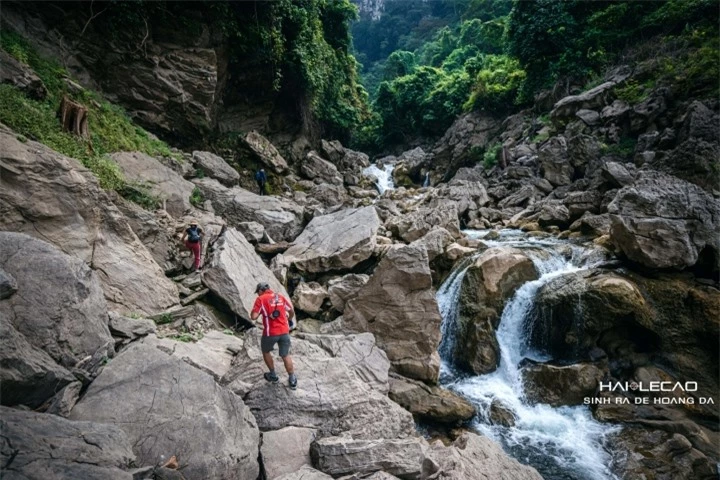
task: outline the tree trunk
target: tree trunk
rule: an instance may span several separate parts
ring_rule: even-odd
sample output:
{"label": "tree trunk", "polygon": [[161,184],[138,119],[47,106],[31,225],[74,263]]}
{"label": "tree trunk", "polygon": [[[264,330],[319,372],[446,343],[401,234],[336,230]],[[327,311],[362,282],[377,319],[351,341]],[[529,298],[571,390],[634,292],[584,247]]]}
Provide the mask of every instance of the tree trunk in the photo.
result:
{"label": "tree trunk", "polygon": [[87,108],[80,104],[72,101],[67,98],[67,96],[64,96],[61,102],[58,114],[62,125],[63,131],[69,132],[89,140],[88,116],[88,112]]}

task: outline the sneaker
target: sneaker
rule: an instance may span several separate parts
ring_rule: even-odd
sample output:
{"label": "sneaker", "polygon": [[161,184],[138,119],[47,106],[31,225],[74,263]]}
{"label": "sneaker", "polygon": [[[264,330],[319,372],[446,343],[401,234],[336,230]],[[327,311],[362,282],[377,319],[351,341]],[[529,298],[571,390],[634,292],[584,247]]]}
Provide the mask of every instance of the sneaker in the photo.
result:
{"label": "sneaker", "polygon": [[297,387],[297,379],[295,374],[291,374],[289,375],[288,384],[291,390],[295,390]]}
{"label": "sneaker", "polygon": [[273,383],[278,383],[279,379],[278,375],[273,371],[269,372],[264,373],[264,377],[266,381]]}

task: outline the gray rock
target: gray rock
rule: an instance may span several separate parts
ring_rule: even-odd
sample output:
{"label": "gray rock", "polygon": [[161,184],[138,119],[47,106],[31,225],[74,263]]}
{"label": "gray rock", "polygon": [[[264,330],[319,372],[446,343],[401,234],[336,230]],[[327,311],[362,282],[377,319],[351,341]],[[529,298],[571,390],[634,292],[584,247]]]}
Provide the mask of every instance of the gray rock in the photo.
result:
{"label": "gray rock", "polygon": [[[457,206],[458,215],[462,216],[470,210],[475,210],[488,204],[490,200],[482,182],[477,181],[473,182],[462,180],[453,180],[450,184],[444,185],[435,190],[436,195],[442,199],[447,199],[453,201]],[[430,200],[430,207],[434,203]]]}
{"label": "gray rock", "polygon": [[627,73],[593,88],[578,95],[574,95],[565,97],[556,103],[550,115],[553,120],[557,119],[561,120],[570,118],[577,112],[582,109],[589,109],[596,110],[601,109],[607,105],[612,98],[612,92],[615,86],[629,76],[629,71]]}
{"label": "gray rock", "polygon": [[253,222],[242,222],[237,224],[237,230],[241,232],[245,236],[246,240],[252,244],[256,244],[262,242],[265,237],[266,239],[266,234],[264,226],[256,222],[252,221]]}
{"label": "gray rock", "polygon": [[464,432],[450,447],[446,447],[439,441],[434,442],[428,450],[422,465],[420,480],[452,480],[456,479],[473,480],[495,479],[500,480],[542,480],[542,476],[533,468],[522,464],[505,454],[500,446],[489,439],[469,432]]}
{"label": "gray rock", "polygon": [[720,203],[699,187],[682,180],[657,172],[642,172],[634,185],[625,187],[620,190],[608,209],[612,226],[610,232],[611,240],[629,259],[651,268],[671,268],[682,269],[696,265],[702,251],[707,248],[717,262],[720,249],[720,239],[717,234],[720,229]]}
{"label": "gray rock", "polygon": [[205,197],[211,201],[217,215],[222,216],[230,226],[236,226],[240,223],[254,221],[264,226],[267,233],[275,241],[292,240],[301,232],[304,219],[304,209],[291,201],[274,196],[260,196],[239,187],[227,188],[215,180],[205,178],[194,181]]}
{"label": "gray rock", "polygon": [[311,199],[315,200],[325,207],[333,207],[345,204],[350,200],[348,193],[342,185],[333,185],[322,183],[318,185],[314,185],[308,194]]}
{"label": "gray rock", "polygon": [[545,200],[541,206],[537,220],[540,226],[545,227],[554,225],[562,228],[567,227],[570,221],[570,213],[567,207],[557,200]]}
{"label": "gray rock", "polygon": [[631,110],[631,107],[625,102],[621,100],[615,99],[612,104],[604,107],[601,112],[601,119],[604,121],[612,121],[618,123],[622,121],[626,117]]}
{"label": "gray rock", "polygon": [[17,283],[15,279],[9,274],[0,268],[0,300],[8,298],[14,294],[17,290]]}
{"label": "gray rock", "polygon": [[316,273],[320,272],[349,270],[370,257],[375,247],[377,230],[380,226],[380,221],[373,206],[357,209],[342,210],[336,213],[315,217],[287,251],[273,259],[273,265],[292,265],[300,271]]}
{"label": "gray rock", "polygon": [[600,115],[597,111],[585,109],[580,109],[574,114],[589,126],[593,126],[597,125],[600,121]]}
{"label": "gray rock", "polygon": [[475,413],[475,408],[466,400],[460,396],[448,390],[434,386],[429,386],[421,382],[393,375],[390,380],[390,386],[389,397],[415,415],[428,420],[443,423],[456,423],[471,419]]}
{"label": "gray rock", "polygon": [[72,411],[71,418],[75,420],[89,420],[115,425],[123,430],[130,440],[140,465],[164,463],[174,454],[186,465],[182,474],[188,478],[223,478],[240,480],[257,477],[259,473],[258,461],[259,433],[253,416],[240,398],[217,384],[212,377],[164,353],[157,348],[142,344],[134,344],[120,354],[104,368]]}
{"label": "gray rock", "polygon": [[112,355],[112,339],[108,328],[107,307],[100,284],[94,273],[80,260],[63,253],[50,244],[19,233],[0,232],[0,243],[4,246],[0,253],[0,267],[16,279],[19,293],[0,302],[0,315],[6,319],[34,346],[43,350],[57,362],[67,367],[72,367],[80,360],[103,349],[108,355]]}
{"label": "gray rock", "polygon": [[472,112],[463,115],[456,119],[443,136],[435,145],[433,149],[433,163],[441,172],[452,171],[450,167],[459,166],[470,157],[473,147],[480,148],[486,148],[489,142],[499,129],[500,123],[493,117],[477,112]]}
{"label": "gray rock", "polygon": [[329,141],[322,139],[321,142],[321,153],[329,160],[333,163],[337,165],[344,157],[346,153],[344,147],[339,141],[335,140]]}
{"label": "gray rock", "polygon": [[300,167],[300,172],[308,179],[318,183],[325,183],[342,186],[343,182],[342,176],[338,171],[336,166],[319,156],[317,152],[311,151],[307,155]]}
{"label": "gray rock", "polygon": [[630,185],[635,181],[634,175],[628,169],[625,165],[617,162],[606,162],[602,169],[602,176],[615,187],[622,187]]}
{"label": "gray rock", "polygon": [[206,175],[217,180],[224,185],[230,187],[237,185],[240,179],[240,174],[223,159],[223,158],[209,152],[201,151],[193,151],[192,158],[197,167],[201,168]]}
{"label": "gray rock", "polygon": [[132,480],[134,476],[126,471],[135,460],[127,435],[119,427],[99,423],[71,421],[56,415],[44,414],[17,410],[0,406],[0,430],[3,436],[3,448],[0,456],[3,466],[3,477],[10,479],[32,479],[69,478],[93,480]]}
{"label": "gray rock", "polygon": [[64,417],[68,417],[72,409],[78,400],[83,386],[81,382],[77,381],[67,385],[52,398],[48,407],[45,413],[58,415]]}
{"label": "gray rock", "polygon": [[215,243],[213,255],[201,273],[203,284],[227,303],[234,313],[245,319],[249,319],[255,299],[255,289],[258,283],[267,282],[273,291],[283,295],[289,297],[284,288],[255,252],[254,248],[250,245],[242,234],[232,228],[226,230],[222,236]]}
{"label": "gray rock", "polygon": [[548,404],[553,406],[582,405],[585,397],[590,397],[594,395],[601,379],[607,370],[593,363],[580,363],[564,366],[540,363],[528,362],[522,367],[522,375],[528,400],[532,402]]}
{"label": "gray rock", "polygon": [[407,242],[412,242],[422,237],[436,227],[440,227],[444,228],[454,235],[459,235],[459,225],[457,207],[454,205],[442,205],[435,208],[422,207],[403,215],[390,218],[385,224],[385,227],[392,232],[394,236],[401,238]]}
{"label": "gray rock", "polygon": [[435,228],[422,237],[412,242],[411,245],[424,246],[428,254],[428,259],[431,263],[436,258],[444,253],[447,247],[455,241],[452,234],[443,228]]}
{"label": "gray rock", "polygon": [[270,480],[332,480],[332,477],[324,473],[309,466],[305,465],[300,468],[295,472],[287,473],[276,478]]}
{"label": "gray rock", "polygon": [[374,333],[379,346],[385,350],[396,371],[406,376],[430,382],[437,382],[439,370],[439,360],[437,349],[440,339],[440,317],[426,251],[423,246],[393,246],[381,261],[366,285],[361,288],[356,297],[346,304],[343,318],[345,326],[353,331]]}
{"label": "gray rock", "polygon": [[125,313],[133,312],[151,314],[163,310],[177,303],[178,294],[176,286],[164,273],[130,227],[107,193],[101,189],[95,177],[76,160],[63,156],[36,142],[20,143],[9,130],[0,126],[0,144],[4,146],[0,163],[3,169],[3,187],[0,191],[0,229],[23,232],[54,244],[61,250],[78,258],[95,270],[110,308]]}
{"label": "gray rock", "polygon": [[320,470],[335,477],[350,473],[370,473],[378,471],[384,471],[405,478],[417,478],[427,444],[423,439],[418,437],[402,439],[363,440],[341,437],[327,437],[316,441],[312,444],[311,451],[313,462]]}
{"label": "gray rock", "polygon": [[247,146],[260,162],[277,174],[282,174],[287,170],[288,166],[286,161],[271,142],[256,131],[252,131],[245,136],[245,142]]}
{"label": "gray rock", "polygon": [[114,312],[110,312],[109,317],[109,326],[111,334],[122,339],[132,340],[155,333],[157,328],[154,321],[142,318],[128,318]]}
{"label": "gray rock", "polygon": [[[568,193],[566,197],[562,200],[562,204],[566,207],[569,216],[567,220],[575,219],[586,213],[596,214],[600,213],[602,199],[602,195],[599,191],[592,189],[587,189],[589,190]],[[567,223],[555,223],[559,225],[567,225]]]}
{"label": "gray rock", "polygon": [[[265,381],[262,374],[266,371],[260,350],[260,332],[255,329],[246,332],[244,349],[235,357],[231,371],[223,378],[222,383],[243,397],[245,402],[250,407],[262,431],[276,430],[289,426],[317,429],[319,436],[347,434],[354,438],[375,439],[408,437],[414,433],[414,423],[409,413],[363,381],[341,357],[333,357],[323,348],[296,337],[292,339],[291,353],[298,380],[297,390],[291,391],[282,384],[274,385]],[[282,376],[282,365],[277,370]]]}
{"label": "gray rock", "polygon": [[566,138],[562,136],[556,136],[550,138],[540,149],[538,155],[541,168],[541,172],[545,179],[555,186],[568,185],[572,183],[574,174],[574,169],[568,157],[568,150]]}
{"label": "gray rock", "polygon": [[128,181],[150,186],[150,192],[165,202],[167,212],[175,217],[179,217],[191,210],[190,198],[193,192],[194,187],[192,183],[186,180],[174,171],[161,163],[156,159],[146,154],[139,152],[118,152],[111,155],[112,159],[118,164],[123,174]]}
{"label": "gray rock", "polygon": [[502,425],[506,427],[514,427],[517,419],[515,413],[499,401],[497,400],[493,400],[490,407],[489,414],[489,420],[494,425]]}
{"label": "gray rock", "polygon": [[321,310],[323,303],[328,297],[328,291],[323,286],[316,282],[311,282],[307,283],[303,282],[298,285],[293,294],[292,301],[295,308],[311,315],[317,314]]}
{"label": "gray rock", "polygon": [[262,445],[260,451],[262,456],[265,473],[265,477],[272,480],[287,474],[291,474],[306,466],[311,466],[310,449],[311,444],[315,439],[316,431],[312,429],[290,426],[278,430],[263,432],[262,437]]}
{"label": "gray rock", "polygon": [[328,283],[328,292],[331,303],[335,309],[340,312],[344,311],[345,306],[348,301],[356,296],[361,287],[367,283],[369,276],[364,274],[349,274],[342,277],[331,279]]}
{"label": "gray rock", "polygon": [[515,207],[526,206],[534,199],[538,192],[532,185],[526,185],[506,196],[498,204],[499,209],[505,209],[511,207]]}
{"label": "gray rock", "polygon": [[33,70],[32,68],[20,62],[3,50],[0,50],[0,64],[2,64],[0,71],[0,83],[13,85],[25,93],[30,97],[39,100],[45,99],[47,93],[47,89],[42,81]]}
{"label": "gray rock", "polygon": [[610,220],[608,214],[594,215],[586,212],[582,217],[577,220],[570,226],[570,230],[575,231],[579,231],[584,234],[588,234],[597,237],[609,234],[610,228]]}
{"label": "gray rock", "polygon": [[320,347],[333,357],[340,358],[348,364],[359,378],[372,388],[386,395],[389,389],[388,378],[390,363],[384,351],[376,347],[375,337],[370,332],[352,335],[341,335],[325,334],[321,335],[309,334],[301,334],[300,337]]}

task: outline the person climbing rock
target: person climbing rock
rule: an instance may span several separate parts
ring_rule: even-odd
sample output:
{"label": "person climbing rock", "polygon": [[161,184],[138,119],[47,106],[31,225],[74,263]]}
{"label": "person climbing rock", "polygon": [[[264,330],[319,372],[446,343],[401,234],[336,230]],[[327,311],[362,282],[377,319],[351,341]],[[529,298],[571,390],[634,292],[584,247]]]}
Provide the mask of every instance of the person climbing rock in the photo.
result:
{"label": "person climbing rock", "polygon": [[204,235],[203,229],[198,225],[197,221],[193,220],[189,223],[189,227],[185,231],[183,235],[182,240],[187,248],[192,251],[194,258],[193,270],[201,270],[202,239]]}
{"label": "person climbing rock", "polygon": [[264,169],[261,169],[256,173],[255,178],[259,188],[259,194],[264,196],[265,192],[265,184],[267,180],[267,178]]}
{"label": "person climbing rock", "polygon": [[272,353],[277,342],[279,348],[279,353],[283,361],[285,369],[289,375],[288,384],[291,389],[295,390],[297,386],[297,381],[292,360],[289,354],[291,342],[289,332],[293,325],[292,320],[295,314],[294,309],[290,301],[283,296],[272,291],[268,283],[262,282],[257,284],[255,292],[257,296],[251,314],[251,319],[255,320],[262,314],[263,329],[261,341],[261,349],[264,361],[269,370],[264,374],[264,378],[271,383],[277,383],[279,378],[275,371]]}

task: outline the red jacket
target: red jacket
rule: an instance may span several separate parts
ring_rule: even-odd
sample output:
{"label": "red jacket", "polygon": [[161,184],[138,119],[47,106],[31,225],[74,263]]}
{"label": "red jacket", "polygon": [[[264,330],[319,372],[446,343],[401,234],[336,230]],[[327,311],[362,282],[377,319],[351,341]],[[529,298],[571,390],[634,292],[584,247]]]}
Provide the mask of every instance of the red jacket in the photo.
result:
{"label": "red jacket", "polygon": [[[263,336],[275,336],[289,333],[288,312],[292,310],[292,304],[285,297],[270,290],[266,290],[257,297],[253,306],[252,313],[261,313],[263,322]],[[275,312],[278,312],[274,319]]]}

